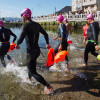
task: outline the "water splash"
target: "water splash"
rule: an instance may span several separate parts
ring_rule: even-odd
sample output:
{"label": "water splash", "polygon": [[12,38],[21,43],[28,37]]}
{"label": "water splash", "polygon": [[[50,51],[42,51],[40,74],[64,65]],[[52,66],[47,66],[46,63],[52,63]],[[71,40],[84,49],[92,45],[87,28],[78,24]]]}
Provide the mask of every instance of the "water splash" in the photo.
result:
{"label": "water splash", "polygon": [[76,50],[76,47],[74,45],[70,45],[70,50]]}
{"label": "water splash", "polygon": [[83,59],[81,58],[75,58],[70,62],[81,63],[82,63]]}
{"label": "water splash", "polygon": [[63,72],[62,71],[58,65],[57,69],[55,66],[55,64],[49,68],[49,71],[55,72],[55,71],[59,72]]}
{"label": "water splash", "polygon": [[33,78],[32,77],[32,81],[27,80],[28,76],[28,70],[26,66],[19,67],[18,65],[14,64],[8,64],[6,68],[3,70],[3,74],[5,74],[9,72],[10,73],[14,73],[12,74],[16,76],[21,79],[16,81],[25,82],[29,84],[35,83],[33,84],[36,85],[39,83]]}
{"label": "water splash", "polygon": [[76,48],[77,51],[84,51],[86,49],[84,48]]}
{"label": "water splash", "polygon": [[58,68],[55,68],[55,64],[49,68],[49,71],[56,72],[54,71],[58,72],[62,72],[64,76],[69,76],[66,74],[66,70],[65,72],[66,68],[65,61],[62,62],[61,61],[58,65],[57,63]]}

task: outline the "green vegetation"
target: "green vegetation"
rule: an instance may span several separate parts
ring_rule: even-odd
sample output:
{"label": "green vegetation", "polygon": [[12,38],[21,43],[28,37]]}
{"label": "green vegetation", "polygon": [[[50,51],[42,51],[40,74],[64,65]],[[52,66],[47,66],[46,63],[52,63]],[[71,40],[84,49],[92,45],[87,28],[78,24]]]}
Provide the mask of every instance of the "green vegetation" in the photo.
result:
{"label": "green vegetation", "polygon": [[[40,25],[46,30],[50,31],[57,32],[58,25],[57,25],[56,21],[52,21],[54,22],[41,22]],[[78,22],[74,21],[76,22],[69,22],[70,25],[71,23],[74,28],[74,30],[75,32],[80,30],[81,31],[82,31],[82,27],[87,23],[85,22]],[[70,33],[70,30],[69,31]]]}
{"label": "green vegetation", "polygon": [[2,21],[5,21],[5,19],[6,18],[2,17]]}
{"label": "green vegetation", "polygon": [[54,20],[53,22],[41,22],[40,24],[44,29],[48,31],[57,32],[58,25],[57,24]]}
{"label": "green vegetation", "polygon": [[[76,22],[70,22],[68,23],[72,24],[73,27],[76,28],[79,26],[81,26],[81,27],[85,25],[87,23],[85,22],[78,22],[74,21]],[[41,22],[40,25],[45,26],[50,25],[51,28],[51,24],[53,26],[58,26],[56,22],[57,21],[52,21],[54,22]]]}
{"label": "green vegetation", "polygon": [[21,22],[12,22],[14,23],[9,22],[5,22],[4,25],[6,27],[21,27],[23,23]]}
{"label": "green vegetation", "polygon": [[[56,21],[53,21],[53,22],[42,22],[40,24],[47,31],[57,32],[58,24],[56,23]],[[74,27],[74,30],[75,32],[72,32],[75,33],[75,32],[80,33],[80,30],[82,34],[82,28],[86,24],[86,22],[68,22],[73,25],[72,26]],[[12,24],[11,22],[6,22],[6,23],[4,23],[4,26],[6,26],[6,27],[21,27],[23,23],[22,22],[13,22]],[[70,30],[69,31],[70,32]],[[79,31],[79,32],[78,31]]]}
{"label": "green vegetation", "polygon": [[52,22],[40,22],[40,25],[43,25],[41,26],[46,25],[56,25],[58,24],[54,21]]}

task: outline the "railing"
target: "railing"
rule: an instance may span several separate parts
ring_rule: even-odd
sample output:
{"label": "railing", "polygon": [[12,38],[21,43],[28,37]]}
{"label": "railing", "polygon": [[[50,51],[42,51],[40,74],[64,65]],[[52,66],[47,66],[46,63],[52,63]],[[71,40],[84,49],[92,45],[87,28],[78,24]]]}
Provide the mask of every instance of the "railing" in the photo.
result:
{"label": "railing", "polygon": [[[86,18],[87,14],[79,14],[75,15],[63,15],[63,17],[68,19],[68,21],[74,21],[79,22],[86,21]],[[37,18],[33,19],[33,21],[40,22],[51,22],[56,21],[57,16],[52,16],[54,17],[47,17]],[[95,21],[100,21],[100,13],[96,13],[98,14],[94,14],[94,17]]]}

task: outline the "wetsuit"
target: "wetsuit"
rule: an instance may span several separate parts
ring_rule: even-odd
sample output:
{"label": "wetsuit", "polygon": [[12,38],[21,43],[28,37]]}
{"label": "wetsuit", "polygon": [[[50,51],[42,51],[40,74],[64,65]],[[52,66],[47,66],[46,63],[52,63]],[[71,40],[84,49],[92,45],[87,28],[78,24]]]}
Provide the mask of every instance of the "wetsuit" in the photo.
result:
{"label": "wetsuit", "polygon": [[[9,39],[10,41],[10,36],[13,36],[14,37],[13,42],[15,41],[17,37],[16,36],[11,30],[3,27],[0,27],[0,56],[1,62],[4,67],[6,67],[6,63],[5,62],[4,57],[7,53],[9,49],[10,45]],[[11,59],[11,58],[8,54],[7,57],[10,61]]]}
{"label": "wetsuit", "polygon": [[91,54],[97,57],[98,53],[95,52],[95,45],[98,45],[98,41],[99,27],[99,23],[98,22],[94,22],[90,24],[87,30],[87,34],[88,42],[85,49],[84,54],[84,63],[87,64],[88,58],[88,53],[91,52]]}
{"label": "wetsuit", "polygon": [[[67,52],[68,43],[66,39],[67,29],[65,28],[67,28],[65,24],[60,24],[57,31],[58,35],[58,42],[55,48],[54,49],[55,55],[58,51],[58,49],[61,43],[62,46],[62,50],[66,50]],[[65,60],[66,64],[68,64],[68,57],[66,55]]]}
{"label": "wetsuit", "polygon": [[40,24],[37,23],[30,20],[31,21],[29,21],[22,26],[22,31],[18,39],[17,44],[18,45],[19,45],[23,42],[24,38],[25,38],[27,50],[27,61],[28,71],[29,71],[28,73],[30,80],[32,76],[39,82],[45,86],[47,86],[48,88],[49,84],[44,80],[44,78],[36,72],[36,61],[40,54],[40,49],[38,44],[39,36],[40,31],[44,36],[47,44],[49,44],[48,35],[45,31],[40,25]]}

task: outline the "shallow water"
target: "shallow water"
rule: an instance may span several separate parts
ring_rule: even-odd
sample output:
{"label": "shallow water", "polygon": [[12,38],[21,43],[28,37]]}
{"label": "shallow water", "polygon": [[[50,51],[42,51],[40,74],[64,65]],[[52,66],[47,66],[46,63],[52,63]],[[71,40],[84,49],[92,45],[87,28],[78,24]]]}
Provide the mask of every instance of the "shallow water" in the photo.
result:
{"label": "shallow water", "polygon": [[[72,34],[69,36],[69,40],[71,40],[74,42],[68,48],[68,56],[69,60],[70,74],[65,72],[63,70],[65,66],[64,63],[58,63],[59,67],[56,71],[51,69],[46,68],[46,63],[47,49],[45,49],[41,48],[41,52],[44,54],[42,55],[41,54],[37,61],[37,71],[50,83],[51,83],[56,91],[55,94],[57,94],[53,97],[45,96],[43,95],[43,91],[44,87],[40,84],[33,78],[31,82],[27,80],[27,68],[25,63],[26,55],[26,49],[25,41],[20,45],[21,49],[19,50],[15,50],[9,53],[15,62],[15,64],[10,64],[9,61],[7,61],[6,57],[5,59],[7,63],[7,67],[5,70],[0,64],[0,100],[67,100],[63,98],[65,94],[59,95],[62,93],[65,91],[65,92],[73,91],[74,88],[77,90],[75,91],[80,91],[80,89],[76,88],[78,87],[70,88],[77,81],[76,78],[77,76],[79,80],[84,79],[87,83],[87,80],[91,78],[90,76],[94,73],[98,73],[99,71],[97,66],[97,70],[94,71],[94,69],[92,70],[91,68],[87,70],[84,70],[84,68],[79,66],[79,64],[83,63],[83,54],[85,45],[82,42],[82,34]],[[57,35],[56,33],[48,32],[50,37],[49,36],[51,46],[54,48],[55,44],[56,46],[57,41],[53,41],[52,38],[53,37]],[[41,34],[39,41],[40,48],[41,47],[45,47],[45,43],[44,38]],[[18,28],[11,28],[12,32],[13,31],[18,37],[20,33],[20,29]],[[93,57],[89,60],[90,63],[98,61],[92,56],[89,57]],[[64,88],[66,83],[69,90],[69,91],[67,89],[65,90],[61,89],[61,87]],[[80,84],[78,83],[80,86],[81,82],[80,81]],[[90,67],[92,65],[91,63]],[[72,97],[74,96],[70,97],[73,99]],[[59,97],[58,99],[56,98]],[[12,38],[11,39],[12,41]],[[44,55],[44,58],[43,56]],[[71,82],[73,83],[70,83]]]}

